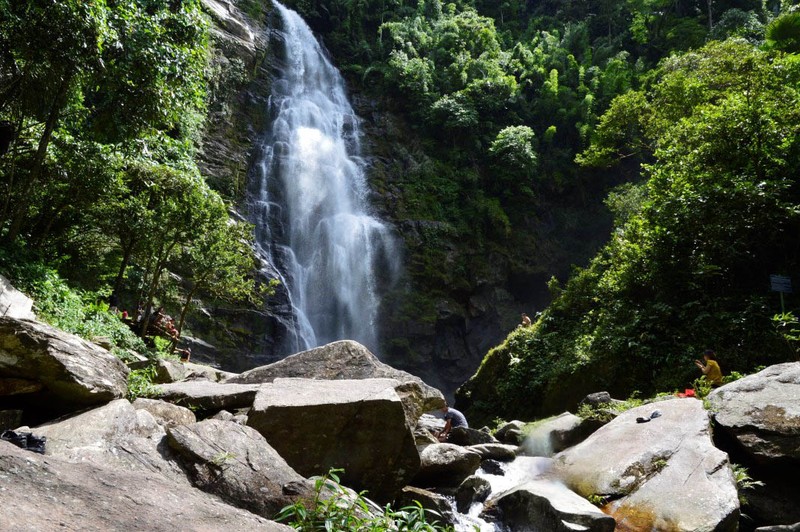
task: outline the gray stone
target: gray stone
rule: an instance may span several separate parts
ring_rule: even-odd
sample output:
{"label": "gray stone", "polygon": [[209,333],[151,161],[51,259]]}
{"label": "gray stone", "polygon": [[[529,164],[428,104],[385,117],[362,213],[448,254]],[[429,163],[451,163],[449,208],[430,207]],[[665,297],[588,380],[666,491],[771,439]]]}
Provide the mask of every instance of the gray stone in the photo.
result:
{"label": "gray stone", "polygon": [[186,380],[209,380],[215,382],[221,382],[236,375],[235,373],[227,372],[211,366],[189,362],[183,362],[182,364],[187,371]]}
{"label": "gray stone", "polygon": [[370,497],[381,502],[391,499],[413,476],[420,466],[412,432],[406,424],[405,414],[400,398],[395,391],[397,381],[390,379],[336,380],[277,379],[272,383],[261,386],[248,418],[248,425],[258,430],[289,464],[302,475],[308,477],[327,473],[330,468],[343,468],[342,480],[344,484],[357,490],[367,490]]}
{"label": "gray stone", "polygon": [[74,463],[89,462],[100,466],[126,470],[135,470],[160,474],[187,487],[188,483],[183,472],[173,459],[164,441],[166,435],[164,430],[150,413],[144,410],[137,410],[126,400],[120,399],[98,408],[64,419],[29,429],[34,435],[47,437],[46,454]]}
{"label": "gray stone", "polygon": [[33,321],[0,318],[0,379],[15,379],[28,381],[36,390],[26,396],[26,408],[37,409],[42,417],[52,417],[89,406],[103,404],[123,396],[127,391],[128,368],[112,354],[94,344],[45,324]]}
{"label": "gray stone", "polygon": [[155,362],[156,377],[155,375],[154,383],[163,384],[177,382],[184,380],[189,373],[186,367],[179,360],[162,359],[158,359]]}
{"label": "gray stone", "polygon": [[579,404],[582,405],[586,404],[587,405],[596,407],[602,405],[609,404],[612,402],[612,398],[608,391],[602,391],[589,394],[582,399]]}
{"label": "gray stone", "polygon": [[466,427],[454,427],[450,432],[447,442],[457,445],[467,446],[483,444],[498,443],[498,440],[493,436],[487,432]]}
{"label": "gray stone", "polygon": [[501,461],[512,461],[517,455],[518,447],[511,445],[496,443],[489,443],[485,444],[472,445],[467,447],[470,450],[477,453],[481,458],[481,460],[491,459]]}
{"label": "gray stone", "polygon": [[502,443],[517,445],[521,444],[524,439],[523,430],[526,424],[524,422],[517,420],[513,420],[500,426],[495,433],[495,438]]}
{"label": "gray stone", "polygon": [[190,487],[187,483],[177,484],[160,475],[144,471],[100,466],[91,462],[69,462],[59,457],[43,456],[24,450],[0,440],[0,529],[35,531],[58,530],[75,531],[134,530],[146,531],[181,530],[205,531],[228,530],[252,530],[272,532],[288,531],[292,529],[222,503],[217,498]]}
{"label": "gray stone", "polygon": [[[512,530],[519,531],[573,532],[577,530],[591,532],[614,532],[616,524],[615,519],[605,514],[586,500],[571,491],[559,483],[537,480],[527,482],[504,493],[491,501],[502,510],[504,524],[508,525]],[[662,530],[660,527],[652,530]]]}
{"label": "gray stone", "polygon": [[717,424],[736,439],[741,445],[756,461],[765,464],[782,462],[800,464],[800,369],[800,362],[792,362],[772,366],[714,390],[708,397]]}
{"label": "gray stone", "polygon": [[450,503],[446,496],[424,489],[411,486],[405,486],[397,496],[395,506],[398,508],[409,507],[413,507],[415,502],[418,502],[427,510],[426,517],[427,522],[432,524],[437,522],[441,525],[451,525],[456,522],[456,518]]}
{"label": "gray stone", "polygon": [[411,485],[422,487],[457,486],[469,476],[474,474],[480,465],[481,458],[479,454],[467,448],[447,443],[439,443],[426,446],[420,451],[420,458],[421,462],[419,470]]}
{"label": "gray stone", "polygon": [[271,519],[284,507],[300,499],[312,500],[314,494],[313,485],[293,470],[256,430],[230,421],[206,420],[195,424],[168,428],[168,442],[171,448],[176,451],[196,486],[203,490],[217,495],[231,504]]}
{"label": "gray stone", "polygon": [[488,480],[480,476],[472,475],[463,481],[458,487],[456,491],[455,497],[457,509],[461,513],[469,513],[470,508],[473,504],[485,501],[491,493],[491,485]]}
{"label": "gray stone", "polygon": [[[558,471],[568,486],[584,497],[596,495],[616,498],[605,510],[618,521],[638,530],[662,527],[679,530],[712,530],[720,532],[736,530],[739,514],[739,504],[735,481],[726,454],[715,448],[711,440],[708,414],[698,399],[685,398],[644,405],[624,412],[581,443],[557,455],[555,461]],[[662,415],[644,423],[638,423],[636,418],[650,418],[656,407]]]}
{"label": "gray stone", "polygon": [[33,301],[24,294],[13,287],[9,281],[2,275],[0,275],[0,317],[5,317],[23,320],[37,320],[33,310]]}
{"label": "gray stone", "polygon": [[402,401],[407,415],[409,426],[413,428],[423,413],[444,406],[444,398],[440,391],[426,384],[419,378],[406,372],[396,369],[380,361],[364,346],[354,341],[342,340],[296,354],[272,364],[256,368],[226,379],[226,383],[240,383],[247,384],[272,382],[274,379],[292,377],[327,380],[384,378],[398,381],[396,391]]}
{"label": "gray stone", "polygon": [[559,415],[551,417],[528,426],[526,436],[522,445],[528,455],[535,456],[550,456],[582,441],[598,427],[593,424],[588,424],[581,418],[567,411]]}
{"label": "gray stone", "polygon": [[229,410],[241,408],[248,408],[252,405],[260,385],[256,384],[226,384],[207,381],[186,381],[155,386],[154,396],[172,403],[202,411],[211,412],[224,409]]}
{"label": "gray stone", "polygon": [[133,403],[133,407],[138,410],[146,410],[153,416],[159,425],[166,427],[170,427],[182,425],[187,425],[197,422],[196,417],[194,413],[187,408],[164,401],[144,398],[137,398]]}
{"label": "gray stone", "polygon": [[755,529],[755,532],[800,532],[800,522],[795,524],[787,525],[782,525],[766,526]]}

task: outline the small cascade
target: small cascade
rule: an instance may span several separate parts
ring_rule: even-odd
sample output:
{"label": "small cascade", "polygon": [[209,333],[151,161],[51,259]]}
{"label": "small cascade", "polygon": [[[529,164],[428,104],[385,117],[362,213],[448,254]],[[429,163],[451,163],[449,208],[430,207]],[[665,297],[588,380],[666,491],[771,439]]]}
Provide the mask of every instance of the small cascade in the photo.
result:
{"label": "small cascade", "polygon": [[[490,499],[526,482],[543,478],[547,476],[552,466],[552,460],[546,457],[536,456],[519,456],[511,462],[501,464],[502,474],[490,473],[481,468],[475,474],[487,480],[491,487]],[[509,529],[501,523],[487,521],[481,515],[485,509],[484,503],[474,503],[467,514],[455,513],[457,520],[454,526],[456,532],[505,532]]]}
{"label": "small cascade", "polygon": [[274,5],[282,20],[282,29],[275,32],[285,53],[273,84],[269,104],[271,127],[261,147],[261,155],[251,178],[251,209],[259,249],[267,262],[276,268],[291,306],[292,345],[283,346],[287,354],[341,339],[353,339],[375,350],[380,286],[392,282],[398,271],[395,241],[389,228],[370,213],[363,161],[360,157],[360,136],[359,121],[347,98],[342,77],[326,56],[310,29],[298,14],[275,1]]}

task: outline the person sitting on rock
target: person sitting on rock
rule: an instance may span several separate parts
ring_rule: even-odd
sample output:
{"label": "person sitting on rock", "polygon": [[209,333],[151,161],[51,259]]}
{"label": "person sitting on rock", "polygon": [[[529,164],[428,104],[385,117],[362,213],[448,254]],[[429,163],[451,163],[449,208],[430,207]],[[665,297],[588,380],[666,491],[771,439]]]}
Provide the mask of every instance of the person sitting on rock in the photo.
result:
{"label": "person sitting on rock", "polygon": [[437,439],[442,442],[446,441],[452,428],[459,427],[463,427],[468,428],[468,424],[466,418],[463,413],[456,409],[449,407],[447,403],[445,403],[441,410],[444,414],[445,426],[443,430],[437,435]]}
{"label": "person sitting on rock", "polygon": [[713,388],[722,385],[722,375],[720,367],[716,359],[716,353],[710,349],[705,351],[703,356],[705,364],[699,360],[695,360],[695,364],[702,372],[706,380],[710,383]]}

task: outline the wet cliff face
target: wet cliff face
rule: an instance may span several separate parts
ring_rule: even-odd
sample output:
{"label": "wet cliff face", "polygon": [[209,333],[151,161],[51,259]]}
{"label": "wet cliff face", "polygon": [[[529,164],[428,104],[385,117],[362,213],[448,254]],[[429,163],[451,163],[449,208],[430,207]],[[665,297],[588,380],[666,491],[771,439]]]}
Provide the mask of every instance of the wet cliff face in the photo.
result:
{"label": "wet cliff face", "polygon": [[[362,123],[362,151],[367,163],[367,177],[372,193],[370,201],[379,217],[390,224],[403,244],[401,251],[404,277],[383,295],[378,323],[380,343],[376,354],[385,362],[418,375],[452,398],[454,391],[474,373],[487,351],[500,342],[519,321],[520,311],[531,315],[550,301],[546,283],[552,274],[564,274],[571,263],[581,263],[580,257],[567,254],[559,246],[559,221],[532,216],[528,226],[515,228],[514,239],[476,250],[466,237],[441,221],[416,219],[408,214],[408,202],[416,201],[408,186],[419,178],[419,168],[432,165],[431,150],[396,109],[397,105],[357,79],[348,81],[349,98]],[[212,67],[217,74],[210,88],[211,100],[209,121],[200,155],[200,165],[210,183],[238,205],[243,217],[247,217],[248,180],[258,147],[270,119],[267,105],[275,69],[276,46],[270,30],[278,21],[269,1],[241,0],[232,4],[223,0],[203,0],[214,23],[214,55]],[[279,287],[277,293],[266,301],[263,309],[209,306],[188,324],[194,340],[192,357],[236,372],[277,360],[291,353],[292,317],[286,287]],[[259,274],[265,279],[277,276],[266,263]],[[593,246],[586,245],[584,253],[588,257]]]}
{"label": "wet cliff face", "polygon": [[407,189],[418,168],[432,164],[423,142],[400,114],[391,111],[393,105],[352,80],[350,87],[353,104],[362,121],[364,151],[368,161],[370,186],[374,192],[373,204],[383,218],[391,222],[404,243],[405,278],[398,288],[384,297],[382,318],[379,325],[382,342],[381,356],[384,361],[418,375],[441,390],[452,399],[454,391],[473,374],[490,348],[498,344],[519,321],[520,312],[532,313],[546,305],[550,298],[546,283],[550,276],[541,265],[518,264],[502,249],[477,253],[466,238],[444,222],[414,219],[407,216],[404,204],[412,200]]}
{"label": "wet cliff face", "polygon": [[[270,3],[257,0],[241,0],[234,2],[223,0],[203,0],[204,7],[212,22],[212,39],[213,53],[210,64],[211,80],[209,87],[209,114],[197,161],[208,183],[236,206],[233,216],[246,219],[248,215],[247,194],[248,179],[255,152],[269,121],[267,105],[273,78],[272,59],[274,44],[269,30],[275,16]],[[266,299],[263,309],[224,304],[218,305],[206,301],[202,303],[202,312],[191,314],[188,322],[189,342],[195,360],[215,364],[229,371],[241,371],[278,360],[276,353],[285,351],[283,347],[290,339],[290,309],[285,287],[278,287],[275,295]],[[264,263],[257,274],[264,282],[277,276],[270,265]]]}

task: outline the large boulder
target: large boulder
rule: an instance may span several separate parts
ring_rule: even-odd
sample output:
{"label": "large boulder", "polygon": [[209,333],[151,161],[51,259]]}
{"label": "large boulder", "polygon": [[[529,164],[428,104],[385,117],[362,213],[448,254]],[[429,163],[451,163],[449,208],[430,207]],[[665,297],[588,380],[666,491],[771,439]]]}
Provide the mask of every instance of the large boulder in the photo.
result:
{"label": "large boulder", "polygon": [[535,423],[527,427],[527,433],[522,445],[528,455],[535,456],[550,456],[580,442],[595,430],[598,426],[586,422],[581,418],[568,412],[560,414]]}
{"label": "large boulder", "polygon": [[425,487],[434,487],[445,486],[456,487],[468,477],[474,474],[480,465],[481,459],[479,454],[467,448],[447,443],[441,443],[424,446],[419,455],[421,462],[419,471],[412,482],[414,486]]}
{"label": "large boulder", "polygon": [[[617,521],[631,529],[642,530],[656,529],[733,531],[738,527],[739,507],[736,485],[726,454],[715,448],[711,440],[709,416],[698,399],[676,399],[645,405],[626,411],[576,446],[556,455],[555,460],[558,470],[568,486],[583,496],[608,496],[615,500],[605,508]],[[653,416],[657,409],[661,417]]]}
{"label": "large boulder", "polygon": [[291,377],[327,380],[386,378],[398,381],[396,391],[402,400],[412,427],[424,412],[440,408],[444,405],[444,398],[440,391],[424,383],[420,378],[383,363],[364,346],[354,341],[343,340],[295,354],[272,364],[252,369],[239,375],[230,377],[224,382],[242,384],[270,383],[277,378],[286,378]]}
{"label": "large boulder", "polygon": [[284,507],[300,499],[312,500],[314,494],[313,485],[293,470],[256,430],[230,421],[206,420],[196,424],[172,427],[168,431],[168,445],[177,453],[195,485],[203,490],[217,495],[231,504],[271,519]]}
{"label": "large boulder", "polygon": [[99,405],[124,396],[127,390],[128,368],[111,353],[95,344],[42,323],[5,317],[0,319],[0,382],[17,383],[19,393],[0,385],[5,394],[0,398],[0,407],[23,405],[28,422],[37,422],[90,406]]}
{"label": "large boulder", "polygon": [[89,462],[68,462],[55,456],[43,456],[20,449],[9,443],[0,440],[0,530],[192,530],[201,531],[224,530],[248,530],[273,532],[288,531],[292,529],[222,503],[215,497],[194,489],[187,484],[177,484],[160,475],[111,467],[105,467]]}
{"label": "large boulder", "polygon": [[4,276],[0,275],[0,316],[5,317],[23,320],[37,320],[33,310],[33,301],[20,291],[16,290]]}
{"label": "large boulder", "polygon": [[[589,532],[614,532],[616,524],[615,519],[605,514],[585,499],[575,494],[560,483],[543,480],[536,480],[527,482],[504,493],[492,502],[502,511],[504,525],[505,524],[515,531],[526,531],[571,532],[578,530]],[[636,527],[635,530],[650,530]],[[651,530],[662,530],[658,527]]]}
{"label": "large boulder", "polygon": [[800,465],[800,374],[800,361],[775,365],[714,390],[708,397],[717,424],[738,441],[742,448],[758,462],[763,464],[776,463],[789,463]]}
{"label": "large boulder", "polygon": [[248,417],[248,425],[258,430],[288,463],[304,477],[326,474],[332,468],[344,468],[341,478],[344,484],[357,490],[368,490],[370,497],[381,502],[387,501],[413,477],[419,467],[419,459],[412,432],[407,425],[404,411],[400,398],[395,391],[399,382],[390,379],[339,380],[277,379],[271,383],[261,386]]}
{"label": "large boulder", "polygon": [[253,403],[260,385],[256,384],[226,384],[202,380],[162,384],[155,386],[153,396],[168,402],[203,412],[215,412],[221,410],[234,410],[240,408],[249,408]]}
{"label": "large boulder", "polygon": [[182,471],[163,444],[166,434],[163,428],[149,412],[135,409],[127,400],[121,399],[72,417],[29,429],[34,435],[47,437],[46,454],[74,463],[90,462],[101,466],[124,470],[138,470],[150,473],[158,473],[187,487],[188,483]]}

